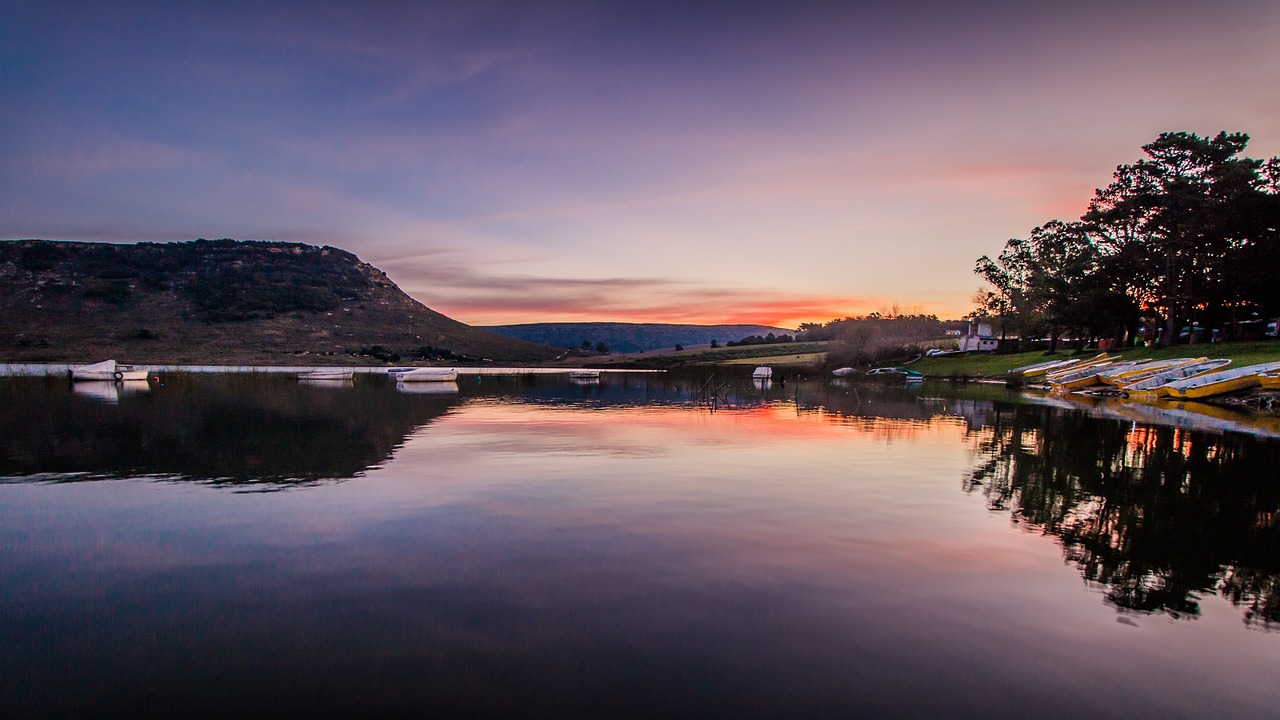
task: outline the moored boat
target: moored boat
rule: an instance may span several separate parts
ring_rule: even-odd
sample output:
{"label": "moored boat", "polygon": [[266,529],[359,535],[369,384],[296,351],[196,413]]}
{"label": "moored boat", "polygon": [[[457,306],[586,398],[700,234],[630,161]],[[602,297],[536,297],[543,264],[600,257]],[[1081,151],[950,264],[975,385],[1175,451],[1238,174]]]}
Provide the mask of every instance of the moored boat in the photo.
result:
{"label": "moored boat", "polygon": [[891,381],[900,380],[911,383],[923,381],[924,375],[917,371],[899,367],[882,367],[868,370],[866,374],[868,377]]}
{"label": "moored boat", "polygon": [[832,373],[833,377],[840,378],[850,377],[856,371],[851,367],[844,367],[833,370]]}
{"label": "moored boat", "polygon": [[392,378],[399,382],[453,382],[457,380],[458,372],[452,368],[417,368],[410,371],[392,374]]}
{"label": "moored boat", "polygon": [[768,366],[759,366],[754,370],[752,375],[753,379],[770,379],[772,376],[772,368]]}
{"label": "moored boat", "polygon": [[314,381],[327,381],[352,380],[354,375],[353,371],[329,371],[321,370],[301,373],[297,376],[299,380]]}
{"label": "moored boat", "polygon": [[1183,399],[1197,399],[1210,397],[1255,387],[1260,384],[1260,375],[1280,370],[1280,362],[1274,362],[1247,366],[1200,375],[1182,380],[1171,382],[1161,386],[1172,397]]}
{"label": "moored boat", "polygon": [[146,381],[148,377],[148,371],[127,365],[119,365],[112,359],[93,364],[72,368],[70,372],[73,381]]}

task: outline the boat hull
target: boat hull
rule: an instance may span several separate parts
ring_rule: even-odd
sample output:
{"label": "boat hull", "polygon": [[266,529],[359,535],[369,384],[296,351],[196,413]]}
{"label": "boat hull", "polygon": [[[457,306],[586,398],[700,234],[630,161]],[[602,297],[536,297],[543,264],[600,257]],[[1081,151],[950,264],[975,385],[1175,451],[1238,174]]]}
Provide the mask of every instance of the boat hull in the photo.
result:
{"label": "boat hull", "polygon": [[456,370],[419,369],[412,371],[398,374],[395,378],[398,382],[406,383],[423,382],[456,382],[458,375]]}
{"label": "boat hull", "polygon": [[1157,389],[1167,389],[1168,395],[1180,399],[1200,399],[1239,391],[1259,386],[1260,382],[1260,375],[1280,370],[1280,362],[1241,367],[1225,371],[1198,376],[1165,385]]}

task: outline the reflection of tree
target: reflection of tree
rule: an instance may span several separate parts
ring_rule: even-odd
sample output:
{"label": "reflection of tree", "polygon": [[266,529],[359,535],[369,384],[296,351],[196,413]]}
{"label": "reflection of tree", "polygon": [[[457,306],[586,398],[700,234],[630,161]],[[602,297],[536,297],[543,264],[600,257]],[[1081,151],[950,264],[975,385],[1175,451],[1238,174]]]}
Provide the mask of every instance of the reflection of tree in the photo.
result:
{"label": "reflection of tree", "polygon": [[1084,579],[1105,586],[1107,601],[1122,609],[1146,613],[1162,611],[1176,617],[1199,615],[1198,596],[1214,590],[1245,609],[1248,624],[1269,629],[1280,623],[1280,455],[1277,443],[1236,435],[1216,436],[1167,427],[1146,427],[1095,418],[1083,412],[997,403],[986,425],[971,434],[980,461],[964,480],[965,491],[983,493],[992,509],[1010,511],[1015,521],[1060,539],[1066,558],[1079,567]]}
{"label": "reflection of tree", "polygon": [[231,483],[294,483],[351,477],[386,460],[411,431],[445,413],[455,398],[405,396],[388,387],[317,388],[300,386],[292,376],[230,375],[226,376],[172,375],[156,391],[123,398],[118,405],[101,405],[68,392],[58,392],[45,381],[20,381],[0,384],[0,475],[79,474],[90,477],[118,477],[153,475]]}

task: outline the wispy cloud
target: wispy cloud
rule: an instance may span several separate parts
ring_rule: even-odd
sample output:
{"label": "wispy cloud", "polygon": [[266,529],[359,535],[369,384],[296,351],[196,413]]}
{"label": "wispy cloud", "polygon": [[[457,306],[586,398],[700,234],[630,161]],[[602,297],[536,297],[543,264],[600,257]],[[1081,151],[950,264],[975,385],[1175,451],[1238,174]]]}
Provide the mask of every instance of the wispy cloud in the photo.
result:
{"label": "wispy cloud", "polygon": [[189,147],[106,133],[99,133],[91,137],[27,158],[33,169],[39,172],[78,179],[91,178],[122,172],[167,170],[180,167],[195,168],[203,164],[206,158],[204,153]]}
{"label": "wispy cloud", "polygon": [[884,298],[836,296],[788,292],[772,288],[683,281],[648,277],[577,278],[494,273],[479,269],[453,252],[443,250],[379,262],[406,292],[440,312],[473,324],[493,324],[528,321],[532,317],[548,321],[606,320],[640,322],[751,323],[791,326],[805,320],[825,320],[872,310],[892,303]]}

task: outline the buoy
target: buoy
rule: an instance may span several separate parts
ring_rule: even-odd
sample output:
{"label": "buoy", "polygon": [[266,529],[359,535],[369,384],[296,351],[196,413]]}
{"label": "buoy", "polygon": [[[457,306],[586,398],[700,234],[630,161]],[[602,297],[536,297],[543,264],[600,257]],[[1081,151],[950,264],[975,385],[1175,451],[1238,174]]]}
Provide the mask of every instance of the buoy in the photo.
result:
{"label": "buoy", "polygon": [[124,376],[122,372],[120,371],[116,371],[113,375],[116,380],[122,380]]}

